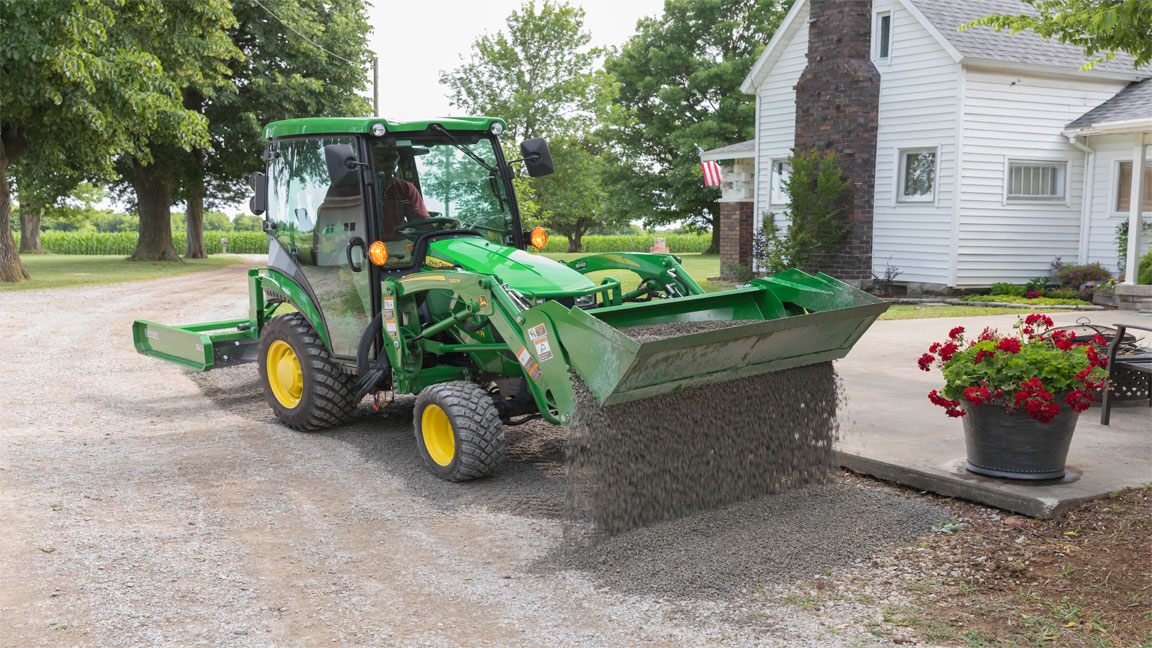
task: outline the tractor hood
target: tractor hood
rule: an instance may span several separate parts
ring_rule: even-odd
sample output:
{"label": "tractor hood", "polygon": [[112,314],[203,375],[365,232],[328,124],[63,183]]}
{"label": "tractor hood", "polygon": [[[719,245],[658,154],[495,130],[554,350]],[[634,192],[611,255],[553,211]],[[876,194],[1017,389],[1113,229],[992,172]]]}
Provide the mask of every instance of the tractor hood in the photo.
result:
{"label": "tractor hood", "polygon": [[518,291],[539,294],[574,292],[592,288],[594,284],[582,274],[559,262],[515,248],[494,243],[478,236],[435,240],[429,244],[426,265],[432,268],[445,268],[450,265],[472,273],[497,276],[501,282]]}

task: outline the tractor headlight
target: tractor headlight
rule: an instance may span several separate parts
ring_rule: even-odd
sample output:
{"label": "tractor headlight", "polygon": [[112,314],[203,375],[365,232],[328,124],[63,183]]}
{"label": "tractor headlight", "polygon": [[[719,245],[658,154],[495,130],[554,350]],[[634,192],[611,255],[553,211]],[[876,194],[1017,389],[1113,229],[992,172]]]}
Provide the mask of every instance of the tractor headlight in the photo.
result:
{"label": "tractor headlight", "polygon": [[498,122],[493,122],[490,127],[490,130],[492,134],[497,136],[501,135],[504,129],[502,124]]}
{"label": "tractor headlight", "polygon": [[386,126],[382,123],[374,123],[371,127],[371,132],[373,136],[380,137],[384,136],[387,132]]}

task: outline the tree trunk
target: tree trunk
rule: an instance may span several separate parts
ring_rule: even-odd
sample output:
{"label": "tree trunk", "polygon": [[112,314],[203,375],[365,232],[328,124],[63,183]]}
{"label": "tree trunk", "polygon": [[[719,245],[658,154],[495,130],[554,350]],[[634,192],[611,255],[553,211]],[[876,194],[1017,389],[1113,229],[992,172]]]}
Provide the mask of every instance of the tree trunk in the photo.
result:
{"label": "tree trunk", "polygon": [[11,153],[13,158],[9,159],[8,140],[15,128],[9,127],[0,132],[0,282],[17,282],[29,279],[29,275],[23,268],[15,242],[11,234],[11,200],[8,181],[8,171],[10,164],[16,160],[26,147],[18,145]]}
{"label": "tree trunk", "polygon": [[19,253],[43,254],[40,235],[40,228],[43,212],[43,207],[29,202],[21,205],[20,217],[21,237],[19,248]]}
{"label": "tree trunk", "polygon": [[129,259],[140,261],[181,261],[172,241],[171,212],[173,182],[171,174],[167,173],[156,164],[145,166],[135,163],[132,173],[132,182],[137,198],[139,217],[139,237],[135,251]]}
{"label": "tree trunk", "polygon": [[582,238],[583,232],[580,231],[565,235],[568,240],[568,252],[582,252]]}
{"label": "tree trunk", "polygon": [[186,215],[186,258],[197,259],[207,258],[204,236],[204,206],[203,185],[194,182],[188,189]]}
{"label": "tree trunk", "polygon": [[[711,219],[711,241],[709,247],[704,254],[715,255],[720,253],[720,219],[718,215]],[[719,214],[718,209],[714,213]]]}

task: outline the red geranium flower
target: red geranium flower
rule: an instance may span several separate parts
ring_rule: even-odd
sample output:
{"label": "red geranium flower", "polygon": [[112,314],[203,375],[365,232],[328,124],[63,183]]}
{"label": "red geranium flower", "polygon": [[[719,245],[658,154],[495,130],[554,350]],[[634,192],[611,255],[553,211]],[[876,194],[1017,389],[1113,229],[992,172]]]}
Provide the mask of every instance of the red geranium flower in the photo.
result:
{"label": "red geranium flower", "polygon": [[940,348],[939,355],[942,360],[946,362],[951,359],[954,354],[959,350],[959,346],[955,342],[949,341]]}
{"label": "red geranium flower", "polygon": [[1109,341],[1105,338],[1099,335],[1094,335],[1092,339],[1093,343],[1101,347],[1105,347],[1109,345]]}
{"label": "red geranium flower", "polygon": [[1074,335],[1068,331],[1064,330],[1057,330],[1051,334],[1051,340],[1056,347],[1062,350],[1069,350],[1076,345],[1073,343]]}
{"label": "red geranium flower", "polygon": [[971,403],[979,405],[986,403],[990,397],[990,393],[988,389],[981,387],[969,387],[964,390],[964,397]]}
{"label": "red geranium flower", "polygon": [[977,341],[993,340],[997,332],[989,327],[985,327],[985,328],[980,334]]}
{"label": "red geranium flower", "polygon": [[1093,394],[1083,390],[1071,390],[1065,398],[1065,401],[1071,409],[1077,412],[1082,412],[1087,410],[1090,406],[1094,399]]}
{"label": "red geranium flower", "polygon": [[1021,344],[1019,338],[1005,338],[998,343],[996,348],[1009,353],[1016,354],[1020,352],[1021,348]]}
{"label": "red geranium flower", "polygon": [[1024,321],[1026,325],[1033,326],[1040,324],[1044,325],[1047,328],[1052,328],[1054,325],[1054,321],[1049,316],[1042,314],[1031,314],[1026,317]]}
{"label": "red geranium flower", "polygon": [[1042,292],[1037,290],[1030,290],[1025,295],[1025,299],[1034,299],[1038,298],[1042,296]]}
{"label": "red geranium flower", "polygon": [[919,368],[923,371],[930,371],[931,365],[937,359],[931,353],[925,353],[919,358],[918,362]]}
{"label": "red geranium flower", "polygon": [[938,342],[936,342],[931,345],[928,350],[931,353],[937,353],[940,349],[942,345]]}
{"label": "red geranium flower", "polygon": [[950,330],[948,336],[950,339],[959,341],[965,331],[964,326],[957,326]]}
{"label": "red geranium flower", "polygon": [[979,364],[986,358],[995,358],[995,353],[987,350],[981,349],[977,353],[973,361],[974,364]]}

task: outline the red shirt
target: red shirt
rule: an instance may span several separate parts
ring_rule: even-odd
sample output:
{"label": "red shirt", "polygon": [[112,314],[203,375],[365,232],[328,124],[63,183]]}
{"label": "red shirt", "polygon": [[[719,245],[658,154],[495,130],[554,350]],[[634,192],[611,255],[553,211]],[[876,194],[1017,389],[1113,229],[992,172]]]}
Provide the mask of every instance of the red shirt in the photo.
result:
{"label": "red shirt", "polygon": [[383,191],[383,208],[382,212],[384,240],[398,240],[402,237],[394,233],[394,229],[409,221],[429,217],[429,213],[426,208],[420,193],[414,184],[394,175],[388,185]]}

